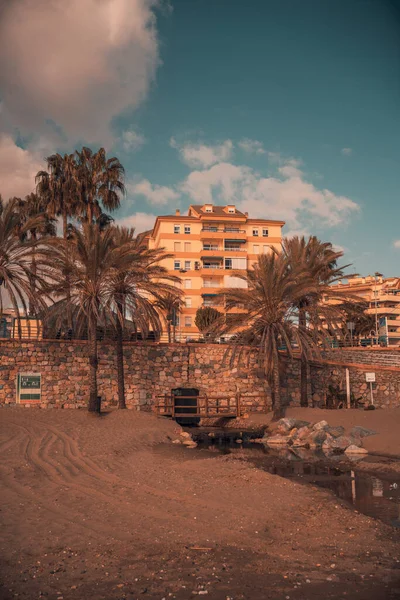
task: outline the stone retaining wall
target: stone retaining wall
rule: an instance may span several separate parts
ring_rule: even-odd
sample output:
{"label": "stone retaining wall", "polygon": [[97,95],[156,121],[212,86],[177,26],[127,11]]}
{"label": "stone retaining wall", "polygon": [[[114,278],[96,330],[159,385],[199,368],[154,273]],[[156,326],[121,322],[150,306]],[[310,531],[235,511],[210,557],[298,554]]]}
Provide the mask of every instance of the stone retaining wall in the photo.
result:
{"label": "stone retaining wall", "polygon": [[[224,346],[192,344],[131,344],[124,345],[127,404],[140,410],[148,410],[159,401],[159,396],[170,393],[173,387],[194,387],[207,394],[211,398],[217,395],[233,400],[240,393],[242,408],[251,411],[265,411],[271,408],[270,391],[263,375],[258,372],[254,354],[231,365]],[[10,404],[16,401],[16,379],[18,372],[42,373],[42,406],[75,407],[86,406],[88,395],[88,348],[86,342],[42,341],[9,341],[0,341],[0,403]],[[379,350],[351,349],[327,351],[322,357],[327,364],[310,367],[310,395],[316,403],[322,400],[329,383],[339,383],[345,390],[345,364],[349,365],[351,386],[355,396],[369,400],[369,385],[365,381],[365,372],[369,370],[375,371],[374,399],[377,406],[386,407],[400,406],[400,353],[395,350]],[[115,405],[117,401],[115,350],[112,344],[100,343],[99,348],[99,390],[105,406]],[[289,361],[286,373],[282,378],[282,394],[286,404],[299,405],[300,400],[299,381],[299,360]]]}

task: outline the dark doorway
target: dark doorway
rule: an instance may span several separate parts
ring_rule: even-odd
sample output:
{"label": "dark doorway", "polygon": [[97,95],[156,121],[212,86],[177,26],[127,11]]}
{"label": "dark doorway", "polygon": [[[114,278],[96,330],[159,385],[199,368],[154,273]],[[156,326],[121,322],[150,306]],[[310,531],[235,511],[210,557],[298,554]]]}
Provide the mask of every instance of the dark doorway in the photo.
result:
{"label": "dark doorway", "polygon": [[199,390],[194,388],[176,388],[171,391],[174,408],[175,417],[178,422],[182,421],[184,424],[197,423],[199,420],[198,414],[199,410],[198,403]]}

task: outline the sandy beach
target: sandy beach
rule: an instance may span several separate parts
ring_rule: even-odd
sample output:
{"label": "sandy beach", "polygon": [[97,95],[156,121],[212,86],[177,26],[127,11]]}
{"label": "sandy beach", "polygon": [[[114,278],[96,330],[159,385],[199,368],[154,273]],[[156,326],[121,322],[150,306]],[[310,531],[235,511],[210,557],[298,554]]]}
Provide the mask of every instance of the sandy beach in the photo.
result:
{"label": "sandy beach", "polygon": [[[398,598],[400,591],[400,552],[399,531],[353,511],[326,491],[297,484],[266,473],[229,456],[199,455],[198,451],[171,445],[179,433],[179,427],[170,421],[131,411],[111,412],[98,419],[80,410],[51,411],[9,407],[0,411],[1,569],[0,598],[99,599],[187,599],[199,596],[217,600],[235,599],[291,599],[347,598],[369,600]],[[341,411],[329,411],[329,415],[339,415]],[[369,426],[359,419],[356,424]]]}

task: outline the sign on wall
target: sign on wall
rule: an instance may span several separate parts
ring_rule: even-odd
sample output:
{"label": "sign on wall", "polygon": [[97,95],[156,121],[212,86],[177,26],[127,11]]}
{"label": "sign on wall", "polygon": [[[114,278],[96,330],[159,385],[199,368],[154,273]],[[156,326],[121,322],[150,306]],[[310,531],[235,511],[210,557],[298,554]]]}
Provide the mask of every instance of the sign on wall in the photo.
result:
{"label": "sign on wall", "polygon": [[29,401],[34,401],[41,402],[41,374],[37,373],[19,373],[17,377],[17,403]]}

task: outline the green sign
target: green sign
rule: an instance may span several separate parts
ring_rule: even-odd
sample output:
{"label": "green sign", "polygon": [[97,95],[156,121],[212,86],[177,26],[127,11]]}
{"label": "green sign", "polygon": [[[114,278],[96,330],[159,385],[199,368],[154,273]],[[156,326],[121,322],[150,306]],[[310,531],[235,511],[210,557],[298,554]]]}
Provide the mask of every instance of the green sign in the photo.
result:
{"label": "green sign", "polygon": [[41,385],[41,376],[39,375],[21,375],[20,378],[20,388],[23,389],[40,389]]}
{"label": "green sign", "polygon": [[19,374],[17,380],[17,401],[32,400],[41,400],[41,374]]}

